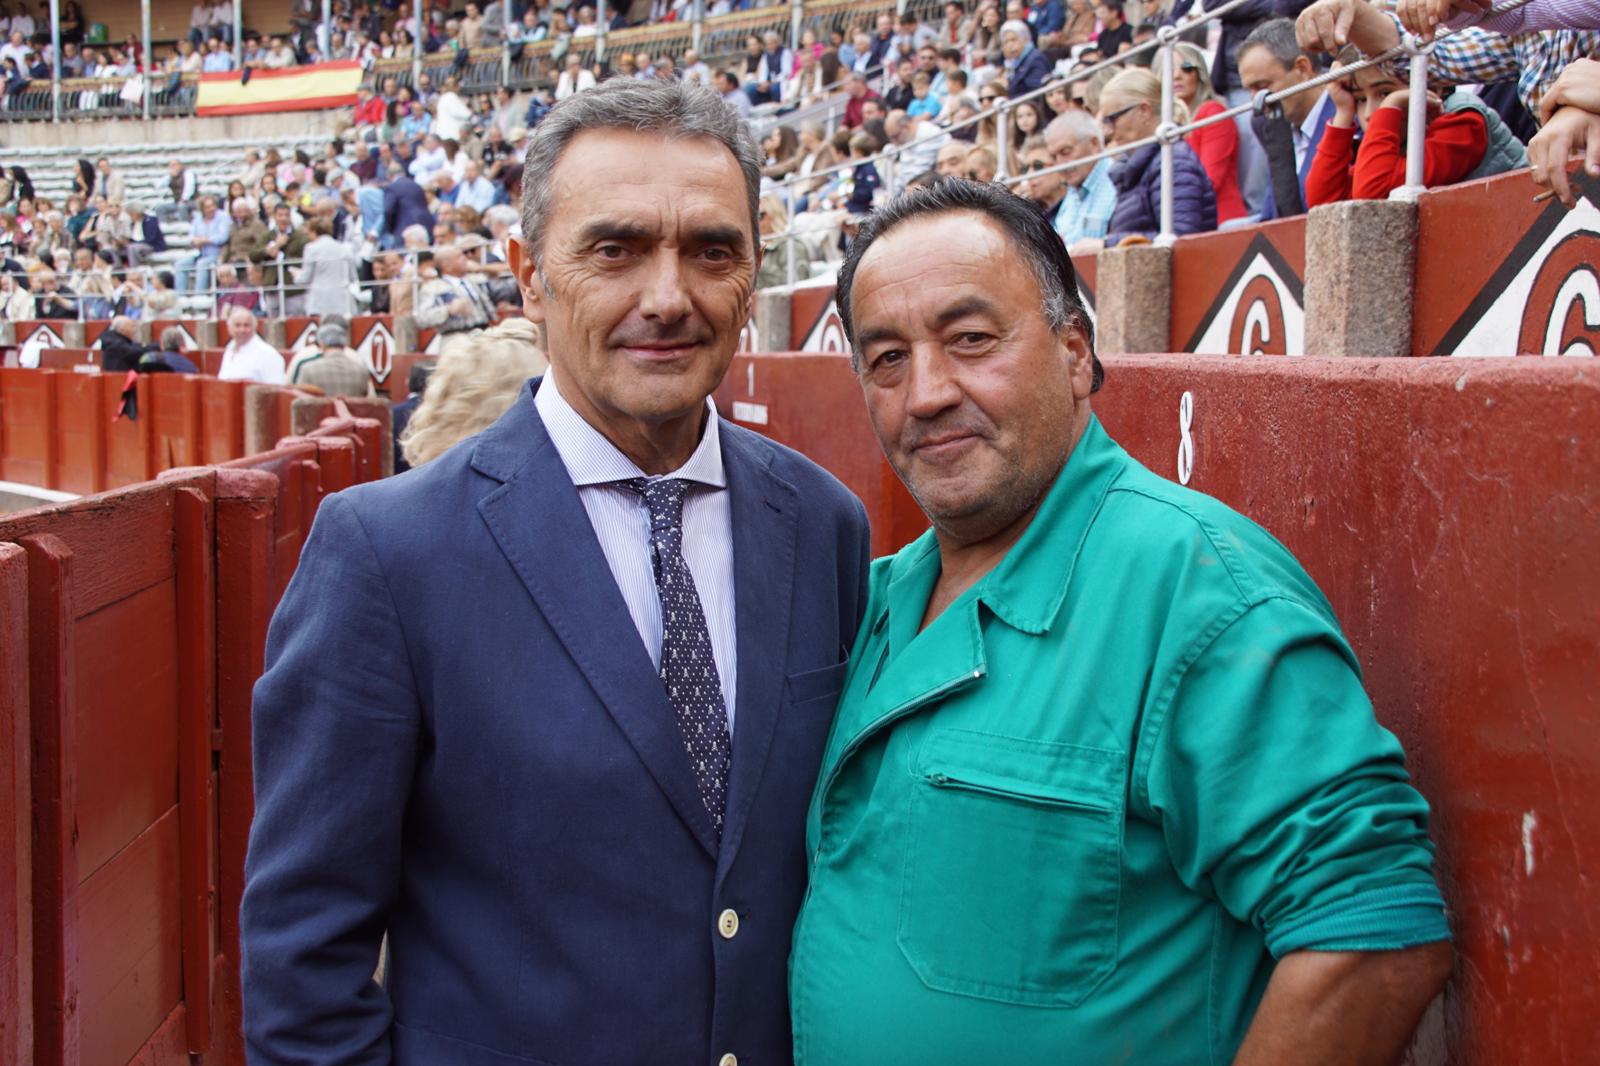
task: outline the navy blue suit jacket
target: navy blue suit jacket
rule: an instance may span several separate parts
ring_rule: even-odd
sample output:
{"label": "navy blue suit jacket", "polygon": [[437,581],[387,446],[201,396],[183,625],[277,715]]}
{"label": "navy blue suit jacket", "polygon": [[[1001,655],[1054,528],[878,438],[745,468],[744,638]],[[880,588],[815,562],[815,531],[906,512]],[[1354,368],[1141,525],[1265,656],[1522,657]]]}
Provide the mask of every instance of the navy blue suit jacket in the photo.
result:
{"label": "navy blue suit jacket", "polygon": [[[533,403],[534,382],[496,425],[415,471],[326,499],[270,631],[266,671],[255,691],[256,804],[242,914],[244,1018],[251,1063],[610,1066],[711,1064],[729,1051],[748,1064],[791,1061],[786,979],[792,925],[805,889],[804,816],[866,594],[868,531],[861,502],[801,455],[724,421],[720,427],[734,538],[738,676],[731,773],[721,847],[698,793],[676,719],[569,477]],[[370,980],[386,930],[391,960],[386,993]],[[725,939],[716,928],[724,908],[740,916],[736,935]]]}
{"label": "navy blue suit jacket", "polygon": [[431,233],[434,220],[429,210],[426,195],[418,183],[409,177],[402,175],[390,181],[383,189],[383,214],[385,225],[385,232],[399,239],[406,228],[412,225],[423,225]]}
{"label": "navy blue suit jacket", "polygon": [[[1331,96],[1323,99],[1313,131],[1308,140],[1308,146],[1297,170],[1297,177],[1303,203],[1305,196],[1305,186],[1317,152],[1328,123],[1336,112],[1336,106]],[[1259,221],[1275,220],[1280,217],[1272,189],[1269,183]]]}

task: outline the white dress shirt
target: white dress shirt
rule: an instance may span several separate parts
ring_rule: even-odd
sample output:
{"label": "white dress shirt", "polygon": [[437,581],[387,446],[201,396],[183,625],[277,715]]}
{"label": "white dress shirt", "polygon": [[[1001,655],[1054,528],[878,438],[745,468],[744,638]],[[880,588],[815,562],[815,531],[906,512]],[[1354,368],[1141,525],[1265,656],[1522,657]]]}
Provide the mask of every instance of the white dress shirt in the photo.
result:
{"label": "white dress shirt", "polygon": [[283,385],[286,379],[286,369],[283,355],[256,334],[242,348],[230,340],[224,351],[217,377],[223,380],[249,380],[264,384]]}
{"label": "white dress shirt", "polygon": [[[611,442],[574,410],[558,390],[552,369],[547,370],[535,398],[536,407],[580,497],[612,573],[651,661],[659,673],[663,630],[650,546],[650,516],[642,495],[615,482],[647,476]],[[732,735],[735,716],[736,668],[735,588],[730,503],[723,466],[716,409],[707,398],[707,423],[699,444],[682,468],[664,476],[696,482],[684,499],[682,549],[702,605]]]}

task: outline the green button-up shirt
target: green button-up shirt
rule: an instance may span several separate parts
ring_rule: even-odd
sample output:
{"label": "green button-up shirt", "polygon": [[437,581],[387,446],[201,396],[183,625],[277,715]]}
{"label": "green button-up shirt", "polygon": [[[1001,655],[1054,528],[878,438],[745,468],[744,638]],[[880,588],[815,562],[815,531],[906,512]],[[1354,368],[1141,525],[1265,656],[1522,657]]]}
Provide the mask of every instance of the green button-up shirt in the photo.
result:
{"label": "green button-up shirt", "polygon": [[867,612],[808,817],[812,881],[795,933],[790,980],[797,1062],[809,1066],[928,1064],[1226,1064],[1241,1042],[1277,957],[1296,950],[1388,950],[1448,938],[1442,902],[1433,879],[1427,803],[1409,783],[1399,742],[1375,721],[1353,656],[1324,597],[1288,552],[1265,531],[1211,498],[1180,488],[1139,466],[1092,420],[1031,525],[1002,562],[920,633],[918,628],[941,565],[932,533],[873,566]]}

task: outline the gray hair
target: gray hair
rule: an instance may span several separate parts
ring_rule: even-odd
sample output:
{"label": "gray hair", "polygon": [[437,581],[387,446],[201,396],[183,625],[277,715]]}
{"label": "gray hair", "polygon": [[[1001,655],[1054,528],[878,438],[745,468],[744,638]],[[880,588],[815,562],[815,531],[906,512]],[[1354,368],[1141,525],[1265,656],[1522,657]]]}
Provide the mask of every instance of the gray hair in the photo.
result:
{"label": "gray hair", "polygon": [[185,333],[180,327],[171,326],[162,330],[159,339],[159,345],[162,351],[180,352],[184,349]]}
{"label": "gray hair", "polygon": [[523,179],[522,234],[537,262],[551,207],[550,175],[570,140],[587,129],[615,129],[655,133],[672,140],[706,137],[717,141],[731,152],[745,178],[752,242],[759,245],[758,201],[760,192],[762,156],[744,120],[711,89],[656,78],[647,81],[616,78],[559,102],[536,127],[526,154]]}
{"label": "gray hair", "polygon": [[1257,25],[1235,51],[1235,59],[1242,56],[1249,50],[1256,47],[1264,47],[1286,69],[1292,67],[1296,59],[1303,55],[1310,56],[1301,49],[1297,39],[1294,19],[1284,17],[1268,20]]}
{"label": "gray hair", "polygon": [[1016,35],[1021,37],[1025,44],[1031,45],[1033,41],[1030,28],[1026,22],[1019,20],[1011,20],[1004,23],[1000,30],[999,37],[1002,41],[1007,35]]}
{"label": "gray hair", "polygon": [[484,222],[499,222],[514,227],[519,221],[519,215],[515,207],[508,204],[498,204],[492,206],[483,213]]}
{"label": "gray hair", "polygon": [[1075,145],[1091,141],[1103,144],[1103,133],[1098,119],[1082,110],[1069,110],[1058,116],[1047,125],[1044,132],[1047,140],[1065,138]]}
{"label": "gray hair", "polygon": [[317,332],[317,340],[320,347],[343,347],[347,346],[349,335],[347,328],[339,323],[330,321],[323,321],[319,326]]}

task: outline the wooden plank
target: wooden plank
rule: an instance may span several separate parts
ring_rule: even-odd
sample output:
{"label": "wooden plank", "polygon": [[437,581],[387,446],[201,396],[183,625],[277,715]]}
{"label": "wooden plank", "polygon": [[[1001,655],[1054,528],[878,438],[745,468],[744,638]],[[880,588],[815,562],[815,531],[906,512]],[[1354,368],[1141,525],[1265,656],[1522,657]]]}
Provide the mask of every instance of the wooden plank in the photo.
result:
{"label": "wooden plank", "polygon": [[[125,1066],[191,1066],[191,1060],[186,1048],[186,1012],[181,1002],[167,1018],[156,1032]],[[243,1066],[245,1061],[242,1052],[238,1058],[219,1060],[231,1066]]]}
{"label": "wooden plank", "polygon": [[211,975],[216,946],[216,795],[213,774],[212,736],[216,723],[216,599],[215,541],[211,497],[197,488],[181,488],[174,491],[177,553],[177,658],[183,663],[178,688],[178,786],[180,817],[180,906],[182,917],[182,955],[188,1050],[197,1055],[210,1048],[213,998]]}
{"label": "wooden plank", "polygon": [[124,1066],[157,1030],[183,997],[179,892],[179,816],[175,806],[81,886],[78,902],[81,925],[79,1007],[85,1020],[81,1040],[81,1066]]}
{"label": "wooden plank", "polygon": [[10,517],[0,516],[0,540],[14,540],[32,532],[49,532],[62,538],[78,558],[74,603],[80,618],[174,576],[170,489],[190,482],[183,479],[156,484],[145,484],[96,497]]}
{"label": "wooden plank", "polygon": [[105,488],[106,442],[106,420],[101,409],[101,385],[95,376],[81,374],[56,374],[56,471],[52,480],[53,486],[64,491],[82,494],[98,492]]}
{"label": "wooden plank", "polygon": [[265,471],[218,470],[216,508],[217,725],[220,732],[218,812],[218,948],[221,958],[213,1045],[225,1063],[244,1063],[241,992],[239,978],[239,907],[243,891],[246,848],[253,811],[253,782],[251,758],[251,709],[253,684],[262,672],[267,627],[277,596],[273,554],[275,546],[274,513],[281,499],[279,479]]}
{"label": "wooden plank", "polygon": [[34,823],[32,877],[34,1029],[35,1061],[43,1066],[75,1066],[78,1062],[78,884],[75,844],[77,768],[72,683],[74,675],[72,554],[64,540],[46,532],[20,538],[28,559],[28,604],[30,719],[33,761],[30,776]]}
{"label": "wooden plank", "polygon": [[0,543],[0,1063],[31,1063],[33,1054],[32,981],[33,933],[31,925],[32,875],[28,641],[28,598],[26,553],[17,545]]}
{"label": "wooden plank", "polygon": [[[152,446],[151,460],[156,472],[197,465],[200,461],[201,422],[198,383],[192,375],[159,374],[148,376],[149,406],[141,406],[140,417],[151,422]],[[141,402],[145,390],[141,387]]]}
{"label": "wooden plank", "polygon": [[178,801],[178,696],[180,675],[198,667],[180,655],[176,584],[168,580],[80,620],[75,635],[80,654],[75,682],[79,780],[78,803],[78,861],[82,877],[94,872]]}
{"label": "wooden plank", "polygon": [[0,479],[43,487],[54,487],[51,483],[55,467],[56,372],[34,371],[15,368],[0,368]]}
{"label": "wooden plank", "polygon": [[121,375],[100,375],[102,413],[107,422],[107,447],[106,484],[113,487],[140,483],[152,479],[158,471],[153,462],[152,439],[153,420],[148,416],[150,404],[150,376],[141,377],[136,385],[140,417],[136,419],[117,418],[125,377]]}
{"label": "wooden plank", "polygon": [[201,436],[199,462],[211,464],[233,460],[244,456],[244,407],[246,382],[225,381],[203,378],[197,381],[200,395]]}

